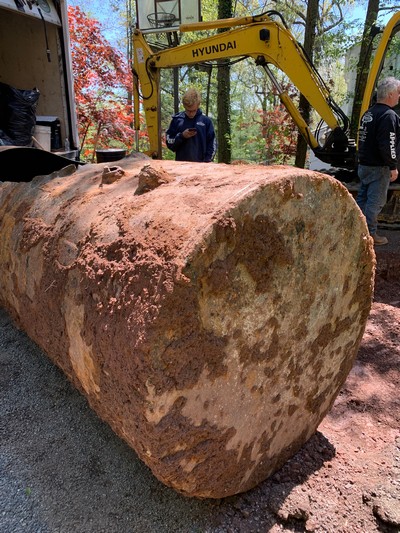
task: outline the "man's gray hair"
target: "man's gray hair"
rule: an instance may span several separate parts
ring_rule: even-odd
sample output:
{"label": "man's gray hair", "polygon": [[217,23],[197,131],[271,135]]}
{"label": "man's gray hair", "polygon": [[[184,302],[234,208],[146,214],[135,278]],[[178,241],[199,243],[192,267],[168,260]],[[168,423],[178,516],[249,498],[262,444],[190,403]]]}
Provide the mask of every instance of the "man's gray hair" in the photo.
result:
{"label": "man's gray hair", "polygon": [[377,99],[378,101],[386,99],[390,93],[396,91],[400,91],[400,81],[394,77],[387,77],[380,81],[377,87]]}

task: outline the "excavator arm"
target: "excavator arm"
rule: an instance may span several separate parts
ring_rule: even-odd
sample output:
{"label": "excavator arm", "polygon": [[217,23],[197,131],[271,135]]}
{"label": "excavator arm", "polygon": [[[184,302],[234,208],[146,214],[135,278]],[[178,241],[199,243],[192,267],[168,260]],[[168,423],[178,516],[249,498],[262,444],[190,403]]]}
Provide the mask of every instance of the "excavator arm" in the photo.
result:
{"label": "excavator arm", "polygon": [[[231,27],[229,30],[186,44],[153,53],[140,30],[135,30],[133,38],[134,60],[134,97],[136,103],[142,98],[150,144],[149,156],[161,159],[160,69],[237,57],[253,58],[256,64],[263,68],[277,90],[281,101],[288,111],[308,144],[320,160],[339,166],[354,166],[355,147],[347,138],[348,120],[333,100],[327,88],[301,47],[287,28],[266,14],[253,17],[248,17],[185,25],[180,27],[180,32]],[[331,129],[331,133],[324,146],[320,146],[318,141],[286,92],[282,90],[269,65],[274,66],[286,74],[291,81],[304,96],[313,108]],[[139,129],[139,115],[135,112],[135,129]]]}
{"label": "excavator arm", "polygon": [[380,75],[383,68],[388,48],[392,39],[400,30],[400,12],[396,12],[389,20],[384,29],[378,46],[376,50],[372,64],[370,69],[364,94],[361,109],[360,115],[361,117],[371,105],[372,97]]}

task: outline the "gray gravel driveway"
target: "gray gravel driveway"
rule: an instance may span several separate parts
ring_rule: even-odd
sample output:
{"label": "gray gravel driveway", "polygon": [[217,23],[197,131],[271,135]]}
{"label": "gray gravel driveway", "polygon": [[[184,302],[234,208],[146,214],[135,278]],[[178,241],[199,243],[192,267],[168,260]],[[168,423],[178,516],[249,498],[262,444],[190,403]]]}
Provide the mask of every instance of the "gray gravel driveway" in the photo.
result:
{"label": "gray gravel driveway", "polygon": [[217,503],[185,498],[161,484],[135,454],[89,407],[85,398],[76,391],[58,368],[54,366],[26,335],[11,325],[9,316],[0,309],[0,533],[65,533],[188,532],[207,531]]}

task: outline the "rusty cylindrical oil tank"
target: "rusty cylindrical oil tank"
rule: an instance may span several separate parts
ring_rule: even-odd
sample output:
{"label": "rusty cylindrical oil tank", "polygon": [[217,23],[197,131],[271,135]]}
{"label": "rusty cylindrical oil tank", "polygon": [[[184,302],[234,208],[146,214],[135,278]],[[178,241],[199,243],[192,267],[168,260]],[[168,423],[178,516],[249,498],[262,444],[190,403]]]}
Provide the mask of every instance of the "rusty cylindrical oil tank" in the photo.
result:
{"label": "rusty cylindrical oil tank", "polygon": [[[333,179],[314,172],[281,166],[236,166],[127,159],[119,162],[126,173],[112,183],[101,184],[102,165],[90,165],[62,178],[55,175],[35,178],[31,183],[0,183],[0,301],[19,325],[86,396],[92,408],[125,440],[161,481],[188,496],[219,498],[248,490],[275,471],[308,440],[330,408],[352,366],[364,330],[371,303],[375,258],[364,219],[348,191]],[[145,194],[135,194],[142,173],[155,176],[156,185],[139,189]]]}

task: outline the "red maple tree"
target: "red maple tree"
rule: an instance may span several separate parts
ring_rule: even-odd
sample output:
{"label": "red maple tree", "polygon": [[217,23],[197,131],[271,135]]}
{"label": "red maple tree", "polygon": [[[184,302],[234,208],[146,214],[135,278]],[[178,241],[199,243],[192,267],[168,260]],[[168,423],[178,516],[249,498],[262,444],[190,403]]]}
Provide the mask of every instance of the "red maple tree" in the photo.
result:
{"label": "red maple tree", "polygon": [[[266,158],[270,163],[288,164],[295,155],[298,135],[298,129],[288,111],[280,101],[276,87],[271,87],[271,98],[273,98],[274,104],[264,111],[258,110],[259,118],[259,122],[262,136],[265,142],[264,149]],[[291,100],[295,100],[298,96],[297,91],[291,83],[282,83],[283,90],[286,91]]]}
{"label": "red maple tree", "polygon": [[[280,101],[277,90],[274,87],[264,94],[267,101],[262,102],[263,109],[257,108],[253,113],[246,116],[247,120],[238,122],[238,130],[246,133],[241,140],[241,149],[246,160],[267,164],[293,164],[296,148],[298,133],[298,129],[288,111]],[[292,101],[298,98],[298,93],[291,83],[280,83],[289,96]]]}
{"label": "red maple tree", "polygon": [[128,95],[132,89],[132,73],[126,60],[120,52],[111,46],[101,33],[101,26],[99,22],[90,18],[77,6],[68,6],[69,27],[70,35],[76,105],[77,109],[79,134],[82,147],[81,154],[83,158],[94,157],[95,150],[99,148],[119,147],[132,148],[134,133],[132,128],[133,118],[132,108],[128,101]]}

